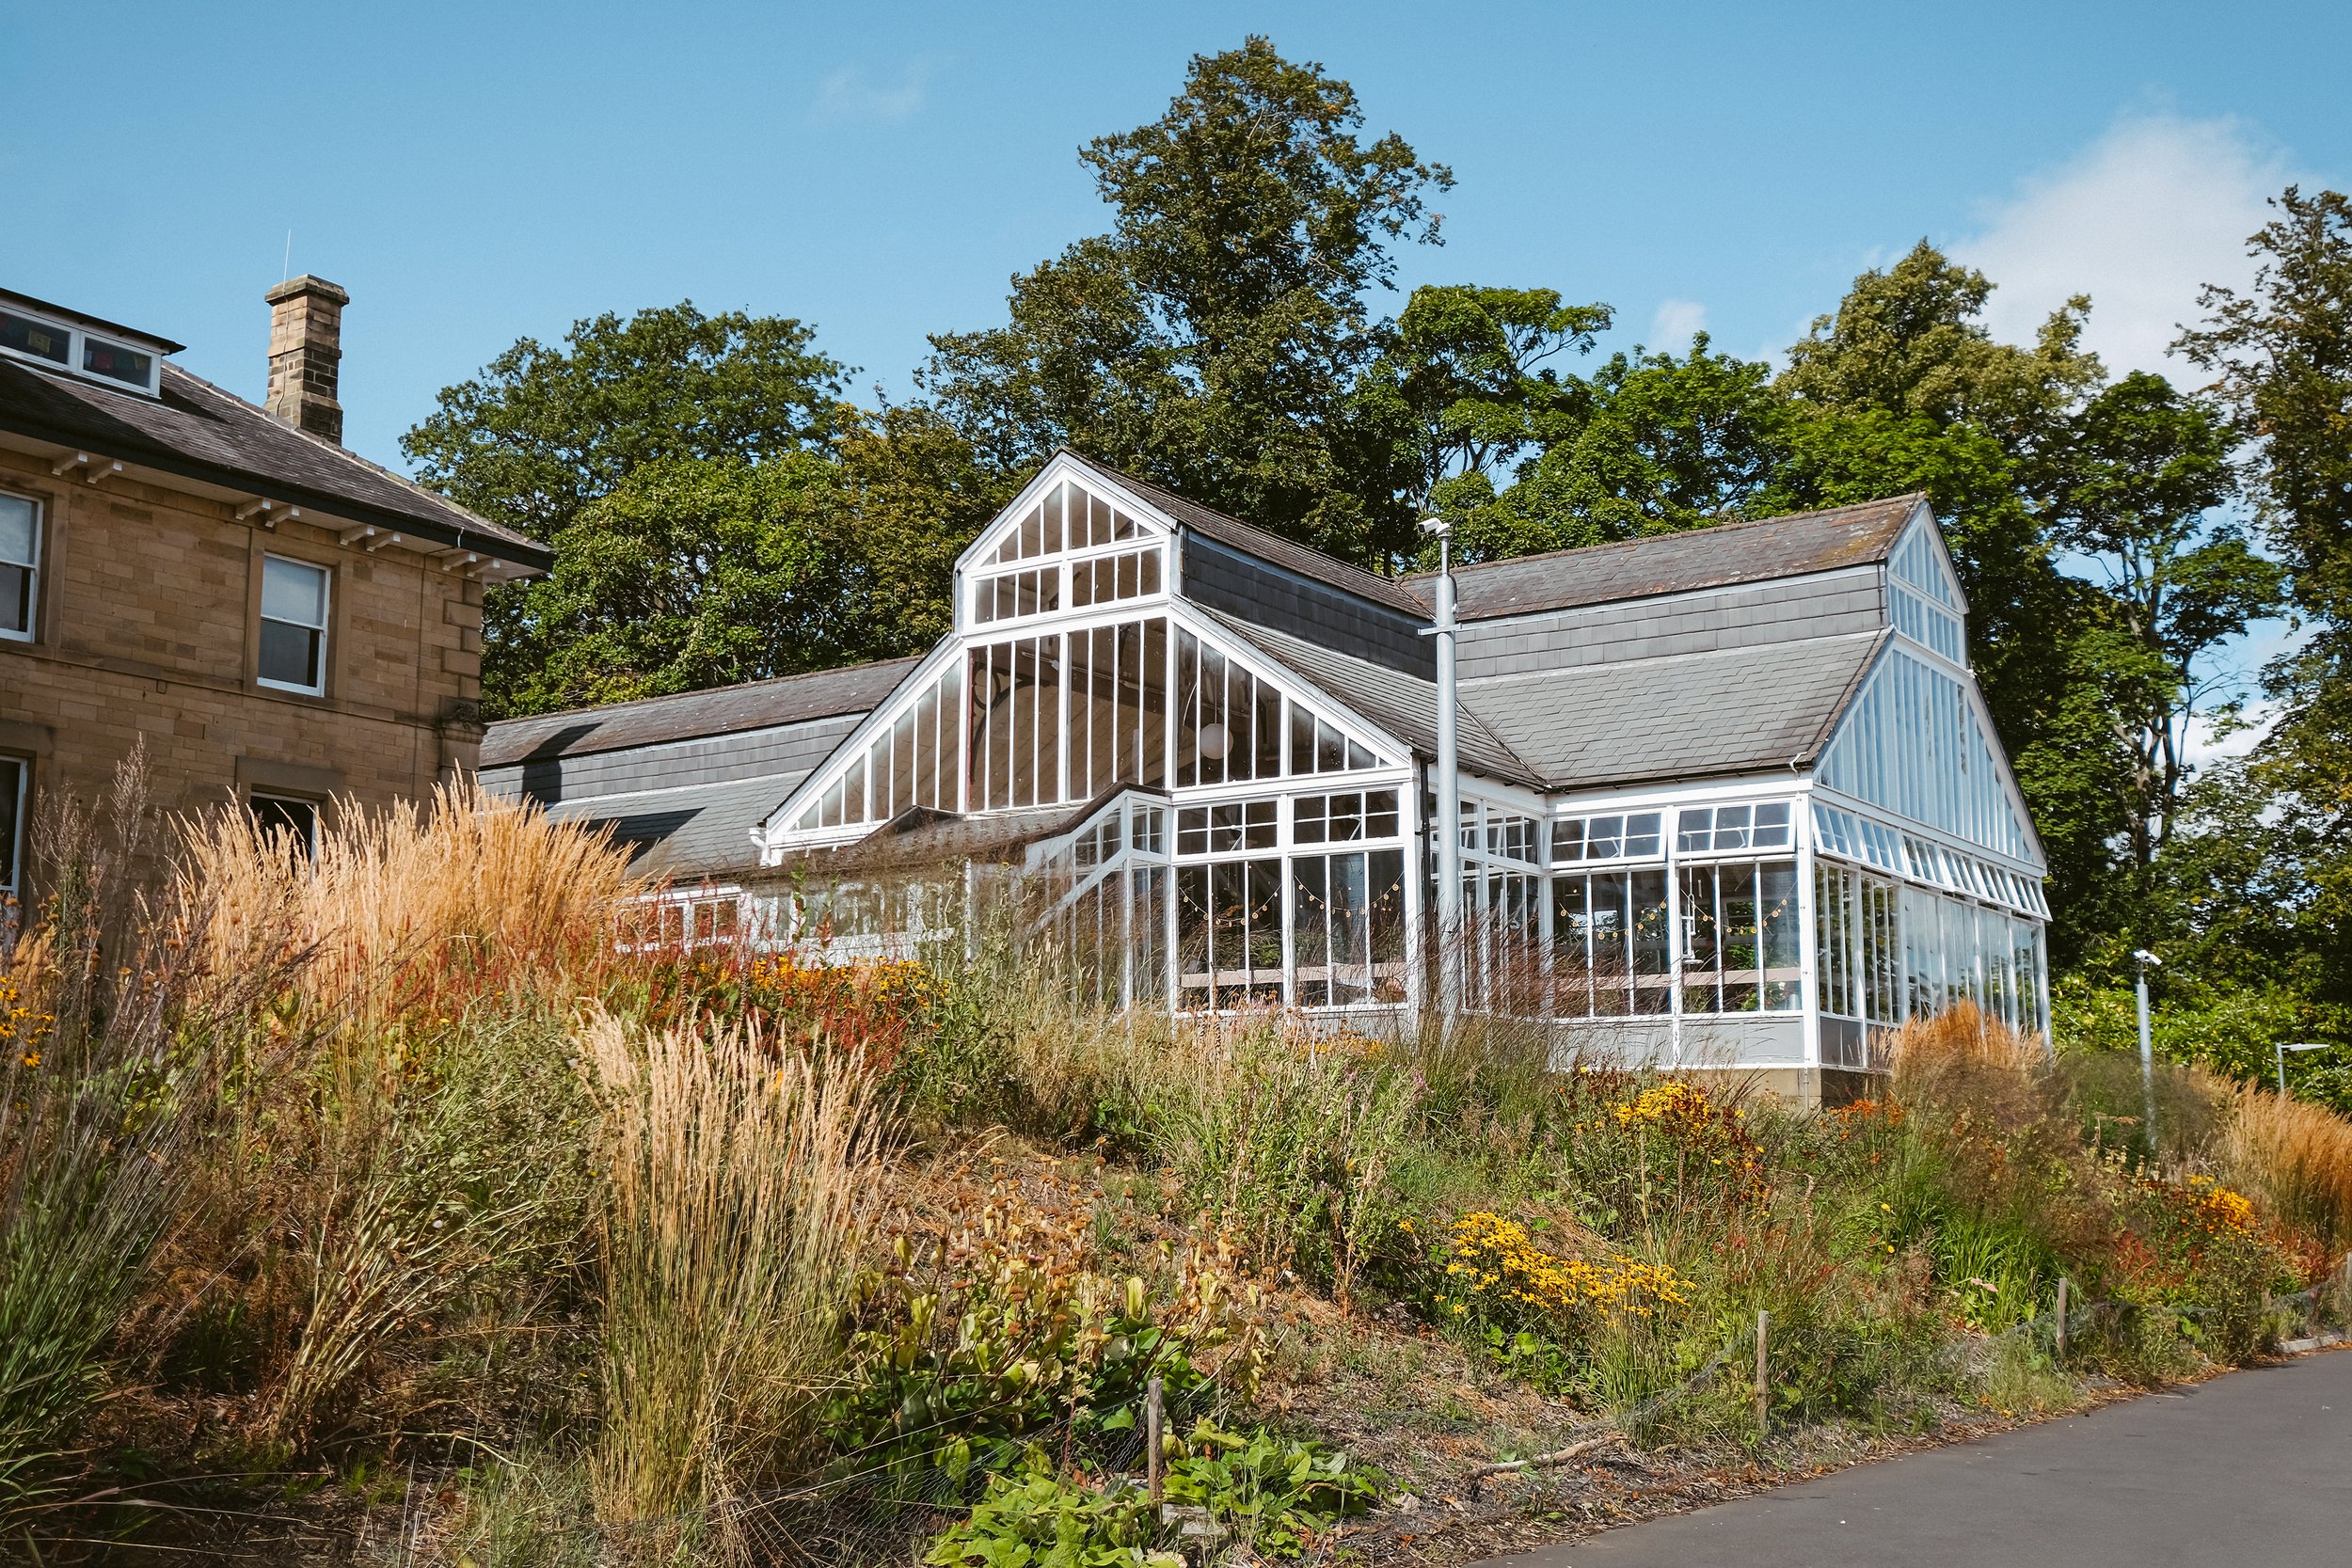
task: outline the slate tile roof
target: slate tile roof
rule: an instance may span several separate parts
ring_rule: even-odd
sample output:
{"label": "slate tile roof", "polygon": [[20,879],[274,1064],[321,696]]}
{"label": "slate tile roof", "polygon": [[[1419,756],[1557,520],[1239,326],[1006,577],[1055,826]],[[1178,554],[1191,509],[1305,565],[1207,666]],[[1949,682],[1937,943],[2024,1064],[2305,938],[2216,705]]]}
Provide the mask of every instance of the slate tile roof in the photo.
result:
{"label": "slate tile roof", "polygon": [[[1213,610],[1206,610],[1216,621],[1337,701],[1397,736],[1423,757],[1436,755],[1438,706],[1434,683]],[[1496,779],[1539,786],[1544,780],[1469,706],[1467,685],[1456,735],[1464,768]]]}
{"label": "slate tile roof", "polygon": [[[479,762],[485,768],[552,757],[585,754],[722,735],[846,714],[863,714],[882,703],[922,658],[910,657],[732,686],[504,721],[489,726]],[[778,791],[769,806],[781,802],[785,792]]]}
{"label": "slate tile roof", "polygon": [[541,570],[550,562],[547,548],[329,441],[307,433],[167,361],[161,367],[160,398],[111,388],[72,375],[52,373],[11,360],[0,360],[0,428],[59,447],[75,449],[236,490]]}
{"label": "slate tile roof", "polygon": [[[1850,506],[1743,521],[1455,568],[1458,615],[1464,620],[1478,620],[1628,600],[1713,587],[1794,577],[1884,560],[1900,531],[1926,501],[1915,494]],[[1435,574],[1422,573],[1398,580],[1422,600],[1424,615],[1434,610]]]}
{"label": "slate tile roof", "polygon": [[1426,618],[1430,608],[1395,579],[1388,578],[1191,500],[1163,487],[1063,448],[1072,459],[1144,497],[1182,526],[1261,560],[1351,594],[1415,617]]}
{"label": "slate tile roof", "polygon": [[757,869],[760,851],[750,835],[799,780],[774,775],[691,786],[585,797],[545,804],[550,818],[580,824],[592,831],[610,826],[614,843],[632,847],[631,870],[678,880],[729,879]]}
{"label": "slate tile roof", "polygon": [[1549,788],[1557,790],[1806,767],[1819,755],[1891,631],[1884,630],[1614,663],[1594,664],[1463,683],[1463,706]]}

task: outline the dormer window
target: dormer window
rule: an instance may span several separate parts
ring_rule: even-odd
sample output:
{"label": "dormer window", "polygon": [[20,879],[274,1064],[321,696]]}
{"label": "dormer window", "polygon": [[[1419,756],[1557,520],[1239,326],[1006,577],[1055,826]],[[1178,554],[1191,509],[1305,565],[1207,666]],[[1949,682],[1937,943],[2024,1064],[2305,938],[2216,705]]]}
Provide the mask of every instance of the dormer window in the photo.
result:
{"label": "dormer window", "polygon": [[87,373],[122,383],[144,390],[151,390],[154,378],[154,356],[87,334],[83,337],[82,368]]}
{"label": "dormer window", "polygon": [[71,329],[6,309],[0,309],[0,347],[24,356],[63,366],[71,365]]}
{"label": "dormer window", "polygon": [[162,356],[176,350],[178,345],[108,327],[91,317],[86,323],[60,309],[54,317],[27,308],[24,295],[0,299],[0,357],[12,357],[151,396],[160,395],[159,376]]}

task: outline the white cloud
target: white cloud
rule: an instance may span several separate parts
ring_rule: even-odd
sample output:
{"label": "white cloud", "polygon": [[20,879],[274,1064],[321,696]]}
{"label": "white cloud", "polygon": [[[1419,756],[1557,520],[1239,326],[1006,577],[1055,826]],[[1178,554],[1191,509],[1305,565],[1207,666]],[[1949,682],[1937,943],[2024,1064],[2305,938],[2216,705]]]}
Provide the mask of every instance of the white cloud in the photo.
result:
{"label": "white cloud", "polygon": [[2042,321],[2074,293],[2088,293],[2094,304],[2085,340],[2114,373],[2138,370],[2179,372],[2165,352],[2183,324],[2196,318],[2199,289],[2208,282],[2242,287],[2251,275],[2244,240],[2267,219],[2265,202],[2290,180],[2284,158],[2240,120],[2156,115],[2127,117],[2071,161],[2024,182],[2013,198],[1991,210],[1984,231],[1953,252],[1998,284],[1986,314],[1995,335],[2007,341],[2028,343]]}
{"label": "white cloud", "polygon": [[860,67],[844,66],[832,72],[821,85],[811,113],[815,119],[825,121],[898,123],[913,118],[925,104],[930,70],[928,62],[918,60],[908,66],[896,84],[886,86],[869,80]]}
{"label": "white cloud", "polygon": [[1687,344],[1692,336],[1707,327],[1707,308],[1701,303],[1677,299],[1668,299],[1660,304],[1655,313],[1650,332],[1650,346],[1662,351]]}

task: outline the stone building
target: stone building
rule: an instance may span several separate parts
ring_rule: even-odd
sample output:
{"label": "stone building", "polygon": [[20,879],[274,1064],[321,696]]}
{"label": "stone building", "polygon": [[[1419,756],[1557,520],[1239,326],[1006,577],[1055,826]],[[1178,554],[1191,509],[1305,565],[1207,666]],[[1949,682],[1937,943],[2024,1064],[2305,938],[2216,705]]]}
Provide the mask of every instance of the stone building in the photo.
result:
{"label": "stone building", "polygon": [[159,808],[186,811],[234,799],[305,836],[339,796],[374,804],[418,795],[477,759],[482,586],[546,569],[548,552],[343,448],[338,390],[342,289],[308,276],[270,290],[268,405],[257,407],[170,363],[179,343],[83,312],[0,290],[0,892],[24,894],[28,825],[49,791],[92,795],[144,736]]}
{"label": "stone building", "polygon": [[1549,1021],[1565,1043],[1622,1058],[1755,1072],[1801,1099],[1850,1091],[1902,1021],[1966,997],[2027,1029],[2046,1029],[2043,856],[1967,662],[1964,601],[1931,510],[1916,496],[1462,568],[1459,588],[1461,929],[1434,930],[1436,716],[1430,579],[1379,578],[1066,451],[1057,456],[959,560],[954,631],[922,657],[493,725],[482,756],[487,786],[612,831],[673,883],[665,904],[678,936],[889,947],[963,920],[977,868],[1008,866],[1048,887],[1072,956],[1109,1002],[1203,1013],[1268,1006],[1364,1026],[1431,1004],[1437,964],[1455,965],[1470,1006]]}

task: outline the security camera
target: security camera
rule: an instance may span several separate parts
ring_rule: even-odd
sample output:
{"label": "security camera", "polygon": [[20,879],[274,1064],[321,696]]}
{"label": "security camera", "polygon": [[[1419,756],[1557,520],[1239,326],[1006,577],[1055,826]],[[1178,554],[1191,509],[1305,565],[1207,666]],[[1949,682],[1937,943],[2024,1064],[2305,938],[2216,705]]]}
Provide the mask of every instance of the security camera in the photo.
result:
{"label": "security camera", "polygon": [[2161,960],[2153,953],[2144,949],[2135,950],[2132,956],[2138,964],[2149,967],[2161,967]]}
{"label": "security camera", "polygon": [[1451,524],[1441,517],[1434,515],[1422,517],[1419,522],[1420,530],[1434,536],[1442,537],[1450,533]]}

